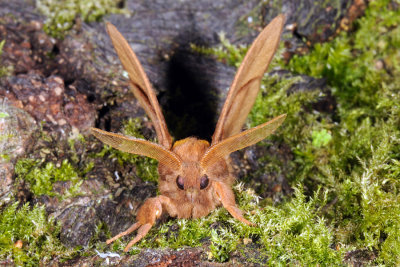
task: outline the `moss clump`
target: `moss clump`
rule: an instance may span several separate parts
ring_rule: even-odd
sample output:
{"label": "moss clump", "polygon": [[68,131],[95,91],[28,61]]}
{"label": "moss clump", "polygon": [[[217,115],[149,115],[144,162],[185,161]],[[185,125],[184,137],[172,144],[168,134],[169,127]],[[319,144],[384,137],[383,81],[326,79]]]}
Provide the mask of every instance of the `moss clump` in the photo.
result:
{"label": "moss clump", "polygon": [[45,22],[44,30],[50,35],[57,38],[63,38],[66,32],[72,28],[75,23],[77,18],[79,17],[86,22],[90,22],[99,21],[104,15],[112,13],[125,13],[127,12],[119,8],[120,1],[108,0],[64,0],[60,1],[52,0],[37,0],[36,4],[39,11],[48,17]]}
{"label": "moss clump", "polygon": [[313,265],[336,266],[341,265],[343,250],[332,248],[334,238],[333,234],[334,232],[332,226],[327,226],[328,222],[322,217],[318,215],[320,210],[326,203],[326,194],[321,198],[318,197],[318,190],[309,201],[306,201],[306,197],[298,186],[295,190],[294,197],[284,204],[278,207],[266,206],[265,211],[258,219],[260,223],[263,233],[261,237],[261,242],[265,245],[269,259],[269,263],[275,265],[280,264],[286,261],[301,265]]}
{"label": "moss clump", "polygon": [[[278,128],[275,134],[267,138],[277,143],[282,142],[290,146],[295,156],[293,161],[289,163],[289,166],[283,166],[281,162],[272,156],[268,155],[259,159],[261,166],[265,166],[263,171],[267,169],[272,169],[278,174],[284,175],[295,184],[302,183],[308,187],[316,190],[319,184],[313,184],[313,180],[306,179],[313,170],[315,160],[323,160],[326,147],[320,149],[315,143],[315,133],[329,131],[332,126],[332,121],[329,114],[311,112],[313,104],[317,102],[323,94],[319,91],[310,91],[287,93],[294,83],[302,82],[302,77],[282,78],[277,75],[266,75],[262,82],[260,93],[249,116],[248,127],[253,127],[265,122],[272,118],[285,113],[287,117],[284,123],[283,127]],[[271,142],[262,142],[257,145],[267,146],[271,145]],[[261,173],[250,174],[250,176],[259,175]],[[247,177],[247,179],[252,179],[252,177]]]}
{"label": "moss clump", "polygon": [[[79,188],[82,183],[82,177],[92,168],[85,168],[81,171],[74,168],[70,162],[66,159],[58,166],[54,162],[49,162],[45,164],[37,160],[29,159],[21,159],[16,162],[15,171],[18,179],[28,182],[31,192],[36,195],[43,195],[56,196],[64,198],[75,196],[79,194]],[[70,181],[71,185],[68,189],[62,196],[59,194],[53,191],[53,184],[60,181]]]}
{"label": "moss clump", "polygon": [[194,44],[191,44],[191,49],[196,52],[206,55],[216,56],[218,60],[224,62],[229,65],[233,66],[238,67],[242,61],[249,47],[243,45],[239,47],[231,44],[226,38],[224,33],[219,33],[220,44],[215,47],[208,47],[198,46]]}
{"label": "moss clump", "polygon": [[[6,68],[3,66],[1,66],[0,69],[0,77],[4,76],[6,73]],[[5,43],[5,40],[2,40],[0,43],[0,56],[1,56],[3,52],[3,48]]]}
{"label": "moss clump", "polygon": [[[93,157],[105,157],[107,154],[109,158],[117,159],[118,163],[122,166],[126,164],[136,166],[136,172],[137,176],[146,181],[157,182],[158,180],[157,161],[150,158],[128,153],[118,150],[114,149],[107,145],[104,145],[103,149]],[[123,123],[124,125],[122,132],[124,134],[138,138],[145,139],[142,133],[141,134],[142,124],[140,118],[132,118],[127,121]]]}
{"label": "moss clump", "polygon": [[[12,66],[0,66],[0,77],[7,76],[11,74],[13,70]],[[2,40],[1,42],[0,40],[0,57],[2,56],[4,44],[5,44],[6,40]],[[0,119],[1,117],[1,112],[0,114]]]}
{"label": "moss clump", "polygon": [[[16,175],[17,181],[26,181],[30,190],[36,196],[42,195],[57,196],[60,200],[80,195],[80,186],[87,175],[93,169],[94,165],[93,160],[86,158],[86,154],[80,155],[77,150],[83,150],[87,149],[87,142],[81,134],[76,134],[71,136],[68,140],[58,140],[57,147],[53,150],[46,146],[36,146],[34,155],[35,159],[31,158],[21,158],[16,162],[14,170]],[[54,144],[54,136],[49,135],[45,132],[40,130],[37,137],[41,143]],[[54,184],[58,182],[67,182],[71,182],[66,185],[66,190],[61,193],[52,191]],[[64,156],[64,160],[59,158],[60,154]]]}
{"label": "moss clump", "polygon": [[19,203],[17,202],[3,210],[0,214],[0,258],[4,260],[9,260],[18,266],[37,266],[40,264],[45,265],[49,264],[50,260],[55,257],[68,258],[75,252],[71,249],[65,248],[60,242],[58,236],[60,231],[60,227],[54,223],[54,219],[48,219],[44,207],[37,206],[29,207],[29,203],[24,204],[22,207],[18,208]]}
{"label": "moss clump", "polygon": [[398,265],[400,261],[400,241],[396,233],[400,228],[399,216],[400,212],[399,199],[400,182],[399,178],[400,140],[400,107],[400,63],[400,10],[391,5],[391,1],[381,0],[371,2],[364,17],[359,19],[355,25],[356,31],[350,35],[344,32],[330,43],[317,44],[309,55],[293,57],[288,67],[293,71],[319,77],[325,77],[332,88],[338,104],[338,123],[329,127],[332,138],[324,152],[324,163],[316,159],[311,162],[313,173],[308,175],[309,179],[326,183],[325,190],[329,190],[331,201],[337,203],[326,210],[327,215],[336,223],[336,241],[362,248],[367,247],[378,252],[377,264]]}
{"label": "moss clump", "polygon": [[321,130],[312,132],[312,143],[314,147],[319,148],[326,146],[327,146],[332,139],[332,135],[325,129],[323,129]]}

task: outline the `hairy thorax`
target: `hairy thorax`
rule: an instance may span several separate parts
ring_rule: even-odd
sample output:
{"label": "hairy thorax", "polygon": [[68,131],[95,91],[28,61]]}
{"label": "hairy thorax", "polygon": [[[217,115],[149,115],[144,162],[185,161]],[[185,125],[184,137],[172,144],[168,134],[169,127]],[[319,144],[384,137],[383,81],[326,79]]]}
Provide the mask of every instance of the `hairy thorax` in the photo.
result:
{"label": "hairy thorax", "polygon": [[179,218],[197,218],[205,216],[217,206],[221,204],[219,199],[213,187],[213,183],[222,179],[226,179],[230,180],[231,176],[225,160],[217,163],[213,171],[207,173],[201,168],[200,163],[202,157],[209,147],[209,142],[191,137],[176,142],[171,150],[178,155],[182,161],[182,165],[180,170],[174,171],[159,163],[159,174],[160,172],[159,186],[160,194],[168,197],[176,208],[176,216]]}

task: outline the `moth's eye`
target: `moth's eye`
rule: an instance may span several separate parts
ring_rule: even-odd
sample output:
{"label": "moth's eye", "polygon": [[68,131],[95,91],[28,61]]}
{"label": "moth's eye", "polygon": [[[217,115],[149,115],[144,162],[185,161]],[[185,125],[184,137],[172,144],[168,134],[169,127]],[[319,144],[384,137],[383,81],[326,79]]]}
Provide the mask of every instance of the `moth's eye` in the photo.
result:
{"label": "moth's eye", "polygon": [[179,189],[183,190],[184,188],[184,179],[180,176],[178,176],[176,180],[176,183]]}
{"label": "moth's eye", "polygon": [[200,189],[204,189],[208,186],[209,182],[208,176],[207,175],[203,175],[200,180]]}

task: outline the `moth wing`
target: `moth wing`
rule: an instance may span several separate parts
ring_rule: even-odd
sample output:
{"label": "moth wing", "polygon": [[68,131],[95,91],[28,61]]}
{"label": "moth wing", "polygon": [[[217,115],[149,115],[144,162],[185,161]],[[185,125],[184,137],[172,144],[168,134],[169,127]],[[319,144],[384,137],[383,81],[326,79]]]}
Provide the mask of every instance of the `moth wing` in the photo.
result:
{"label": "moth wing", "polygon": [[95,128],[91,129],[93,135],[94,135],[103,142],[108,145],[121,151],[140,155],[149,157],[157,160],[164,165],[168,166],[173,169],[179,169],[181,165],[181,161],[179,157],[174,153],[169,150],[163,146],[146,140],[130,137],[125,136],[118,134],[108,132]]}
{"label": "moth wing", "polygon": [[229,137],[216,144],[211,146],[204,155],[200,163],[202,167],[206,170],[214,165],[218,161],[227,157],[231,153],[246,147],[254,144],[264,139],[271,134],[282,124],[286,117],[286,114],[283,114],[267,122],[250,129]]}
{"label": "moth wing", "polygon": [[231,136],[240,132],[245,121],[254,103],[257,96],[262,78],[269,65],[278,46],[285,20],[285,16],[282,14],[273,19],[263,30],[254,41],[246,55],[236,74],[229,91],[214,132],[212,139],[212,144],[215,144]]}
{"label": "moth wing", "polygon": [[158,101],[154,91],[137,57],[126,40],[113,24],[107,23],[106,27],[115,49],[124,68],[128,72],[133,92],[135,96],[154,124],[159,143],[168,149],[171,148],[172,143],[172,139],[168,131],[168,129]]}

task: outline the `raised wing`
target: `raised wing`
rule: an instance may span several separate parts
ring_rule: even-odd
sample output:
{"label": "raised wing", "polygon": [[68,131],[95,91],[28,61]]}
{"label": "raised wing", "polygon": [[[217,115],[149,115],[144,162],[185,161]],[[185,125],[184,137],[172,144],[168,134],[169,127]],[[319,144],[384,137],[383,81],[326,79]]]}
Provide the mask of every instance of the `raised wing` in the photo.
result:
{"label": "raised wing", "polygon": [[172,144],[172,139],[170,135],[163,115],[156,96],[146,75],[140,63],[135,54],[126,40],[113,24],[107,22],[107,31],[111,39],[115,49],[125,70],[128,72],[134,94],[154,124],[158,139],[158,142],[166,148],[170,149]]}
{"label": "raised wing", "polygon": [[214,133],[212,139],[212,144],[216,144],[227,138],[240,132],[247,117],[254,103],[257,96],[262,78],[269,65],[278,46],[285,20],[285,16],[282,14],[273,19],[258,36],[251,46],[237,72],[230,89],[221,113]]}
{"label": "raised wing", "polygon": [[149,157],[158,160],[162,164],[167,166],[175,170],[179,169],[181,166],[181,161],[179,157],[174,153],[169,150],[163,146],[146,140],[130,137],[128,137],[118,134],[108,132],[95,128],[91,129],[93,135],[94,135],[103,142],[121,151],[140,155]]}
{"label": "raised wing", "polygon": [[283,114],[267,122],[250,129],[229,137],[214,145],[212,145],[204,155],[200,163],[203,169],[207,170],[208,168],[213,166],[216,162],[227,157],[231,153],[254,144],[264,139],[271,134],[282,124],[286,117],[286,114]]}

